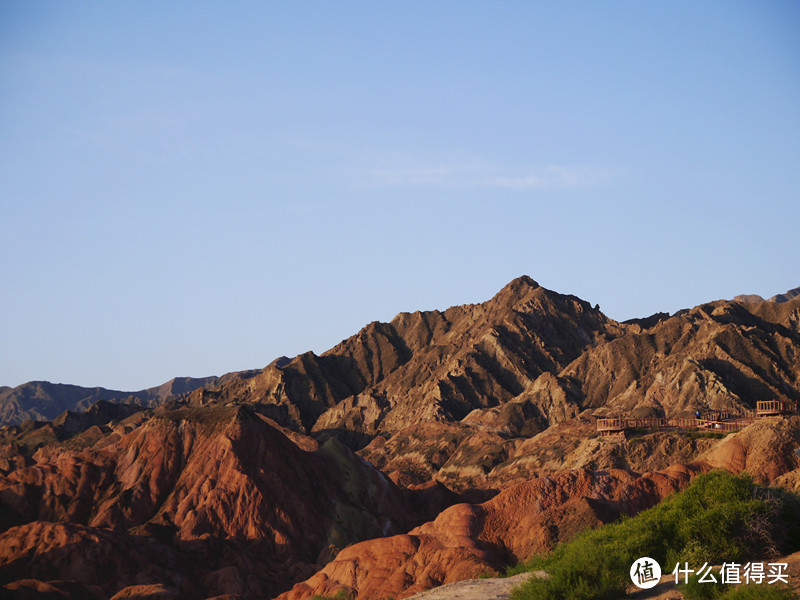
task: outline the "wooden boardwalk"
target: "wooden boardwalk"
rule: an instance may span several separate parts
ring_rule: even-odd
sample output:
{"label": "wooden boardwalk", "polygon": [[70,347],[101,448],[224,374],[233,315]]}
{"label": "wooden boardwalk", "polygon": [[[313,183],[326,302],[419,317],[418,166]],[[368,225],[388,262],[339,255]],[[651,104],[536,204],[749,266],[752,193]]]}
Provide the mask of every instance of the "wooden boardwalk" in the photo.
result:
{"label": "wooden boardwalk", "polygon": [[739,413],[720,411],[712,411],[704,413],[698,418],[673,418],[669,419],[661,417],[641,418],[628,418],[624,417],[602,418],[597,418],[597,431],[606,436],[624,434],[627,430],[638,429],[702,429],[724,433],[737,431],[753,423],[756,419],[800,413],[800,403],[792,401],[781,400],[757,401],[755,411],[746,411]]}
{"label": "wooden boardwalk", "polygon": [[697,418],[675,418],[667,419],[662,417],[642,418],[597,418],[597,431],[604,435],[622,434],[626,431],[634,429],[703,429],[712,431],[727,432],[737,431],[754,422],[757,418],[755,412],[750,412],[745,414],[725,413],[710,413]]}

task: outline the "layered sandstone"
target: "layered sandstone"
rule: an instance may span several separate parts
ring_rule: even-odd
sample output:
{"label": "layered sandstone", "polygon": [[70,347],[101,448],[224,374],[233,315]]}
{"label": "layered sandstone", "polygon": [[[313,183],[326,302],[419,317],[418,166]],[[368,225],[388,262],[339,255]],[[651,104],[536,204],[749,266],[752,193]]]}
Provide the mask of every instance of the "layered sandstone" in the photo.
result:
{"label": "layered sandstone", "polygon": [[505,566],[543,551],[585,529],[643,509],[685,485],[694,473],[714,467],[748,472],[765,481],[800,488],[800,417],[772,417],[723,438],[683,430],[638,431],[625,438],[600,438],[595,428],[598,415],[681,416],[705,409],[744,411],[760,400],[800,400],[800,298],[758,302],[712,302],[679,313],[617,323],[583,300],[547,290],[522,276],[485,303],[399,315],[389,323],[372,323],[325,353],[278,359],[260,371],[229,374],[193,391],[159,399],[146,408],[97,403],[87,412],[65,412],[52,421],[28,422],[0,429],[0,587],[20,593],[69,598],[176,597],[297,598],[344,589],[362,598],[396,597]]}
{"label": "layered sandstone", "polygon": [[402,598],[426,589],[491,572],[550,549],[558,542],[569,539],[581,531],[652,506],[667,495],[685,487],[699,468],[675,467],[667,470],[638,476],[619,470],[596,472],[580,470],[532,480],[509,488],[483,504],[460,504],[443,511],[435,521],[423,525],[403,535],[363,542],[345,549],[321,571],[280,596],[279,600],[301,600],[316,594],[333,595],[342,590],[360,600],[368,600],[389,597]]}
{"label": "layered sandstone", "polygon": [[[15,573],[25,573],[27,578],[76,580],[84,585],[98,585],[109,594],[127,585],[157,583],[176,585],[175,577],[183,580],[183,593],[198,593],[199,569],[207,580],[225,586],[243,578],[251,581],[246,587],[268,596],[292,578],[305,576],[352,542],[407,530],[418,521],[412,507],[414,493],[399,489],[391,480],[333,438],[321,445],[309,437],[296,444],[273,423],[247,406],[187,408],[161,411],[118,441],[93,450],[57,452],[39,456],[40,462],[20,466],[0,479],[0,499],[5,533],[0,541],[0,581],[6,584]],[[434,490],[425,492],[429,510],[439,511],[449,500]],[[91,566],[78,558],[86,547],[100,554]],[[118,566],[128,560],[129,571],[142,574],[138,580]],[[168,557],[185,555],[188,549],[195,559],[188,562]],[[234,576],[211,575],[225,568],[234,568]],[[257,569],[258,560],[273,566]]]}

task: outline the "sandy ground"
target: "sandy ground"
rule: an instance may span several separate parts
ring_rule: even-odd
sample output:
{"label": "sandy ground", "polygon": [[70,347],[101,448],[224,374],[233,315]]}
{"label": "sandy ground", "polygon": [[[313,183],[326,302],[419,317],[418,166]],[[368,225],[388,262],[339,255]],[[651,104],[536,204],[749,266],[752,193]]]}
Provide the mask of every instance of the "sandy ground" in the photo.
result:
{"label": "sandy ground", "polygon": [[475,599],[486,600],[508,600],[510,596],[510,590],[532,576],[543,576],[544,572],[524,573],[508,578],[491,578],[466,580],[449,584],[410,596],[405,600],[471,600]]}

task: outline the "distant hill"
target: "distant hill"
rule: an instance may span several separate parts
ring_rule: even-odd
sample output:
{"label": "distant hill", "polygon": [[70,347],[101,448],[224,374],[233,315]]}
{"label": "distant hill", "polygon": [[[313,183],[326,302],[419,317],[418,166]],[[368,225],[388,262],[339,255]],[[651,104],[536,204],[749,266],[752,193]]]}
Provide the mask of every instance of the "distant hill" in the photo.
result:
{"label": "distant hill", "polygon": [[775,295],[768,300],[765,300],[762,296],[755,294],[746,294],[738,295],[732,299],[734,301],[748,303],[753,303],[769,301],[768,302],[784,303],[800,296],[800,287],[797,287],[782,294]]}
{"label": "distant hill", "polygon": [[0,388],[0,425],[18,424],[26,420],[40,420],[45,421],[53,419],[65,411],[81,412],[87,410],[95,403],[101,400],[117,404],[128,403],[148,407],[159,405],[169,398],[188,393],[198,388],[217,382],[219,378],[215,377],[196,378],[186,377],[177,377],[158,386],[134,392],[111,390],[100,387],[90,388],[64,384],[56,384],[45,381],[32,381],[13,388],[5,387]]}
{"label": "distant hill", "polygon": [[797,287],[791,290],[790,290],[783,294],[779,294],[770,298],[770,301],[780,303],[789,301],[800,296],[800,287]]}

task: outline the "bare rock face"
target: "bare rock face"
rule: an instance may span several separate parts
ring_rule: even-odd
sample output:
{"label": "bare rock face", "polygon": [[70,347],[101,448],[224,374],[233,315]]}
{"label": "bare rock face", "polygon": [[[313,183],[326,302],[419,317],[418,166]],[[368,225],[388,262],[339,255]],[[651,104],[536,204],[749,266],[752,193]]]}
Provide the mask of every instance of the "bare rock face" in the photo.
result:
{"label": "bare rock face", "polygon": [[101,589],[95,586],[85,586],[69,581],[59,581],[45,582],[34,579],[24,579],[15,581],[0,588],[0,597],[12,598],[16,600],[71,600],[75,598],[81,598],[87,600],[105,600]]}
{"label": "bare rock face", "polygon": [[[800,299],[788,294],[767,302],[711,302],[686,311],[615,323],[585,301],[546,290],[526,276],[513,281],[487,302],[436,311],[402,313],[389,323],[372,323],[325,353],[278,359],[260,371],[229,374],[193,390],[194,382],[174,381],[152,390],[135,408],[100,402],[85,412],[64,412],[53,420],[0,427],[0,588],[18,595],[61,598],[155,597],[253,599],[280,596],[286,600],[345,590],[363,599],[401,596],[496,569],[543,551],[585,529],[650,506],[687,483],[695,473],[715,467],[748,472],[761,479],[800,490],[800,417],[767,418],[719,441],[684,431],[639,431],[626,439],[598,437],[597,416],[683,416],[700,409],[741,411],[761,400],[800,400]],[[0,388],[6,411],[23,392]],[[85,391],[67,390],[88,406]],[[64,392],[41,384],[40,393]]]}
{"label": "bare rock face", "polygon": [[734,434],[728,436],[714,447],[700,456],[698,460],[706,463],[713,468],[721,468],[736,473],[747,472],[766,484],[795,481],[800,473],[800,416],[766,418],[759,421]]}
{"label": "bare rock face", "polygon": [[[27,579],[46,581],[52,588],[58,585],[49,580],[72,581],[85,588],[106,591],[111,588],[155,580],[180,584],[179,566],[182,559],[177,554],[153,539],[120,534],[69,523],[55,523],[37,521],[6,530],[0,536],[0,577],[7,586],[24,571]],[[114,580],[109,587],[109,578]]]}
{"label": "bare rock face", "polygon": [[527,437],[590,409],[598,416],[620,414],[632,416],[689,416],[699,409],[740,411],[753,408],[759,399],[800,400],[800,301],[744,303],[719,301],[677,313],[620,324],[609,319],[586,302],[543,289],[530,278],[522,277],[509,284],[487,303],[452,307],[445,311],[402,313],[389,323],[373,323],[319,357],[309,353],[270,365],[257,375],[195,393],[197,405],[243,399],[264,405],[270,418],[296,431],[333,435],[354,448],[362,448],[379,435],[387,439],[415,424],[430,422],[473,424],[507,437]]}
{"label": "bare rock face", "polygon": [[[205,388],[191,395],[194,405],[244,400],[270,407],[266,413],[280,424],[301,432],[331,433],[354,447],[364,447],[377,433],[392,433],[418,421],[458,421],[475,409],[497,407],[524,393],[535,396],[532,406],[539,402],[552,405],[552,395],[536,389],[535,379],[544,373],[556,373],[598,340],[616,337],[625,329],[582,300],[548,291],[526,276],[511,282],[492,299],[481,304],[451,307],[445,311],[401,313],[389,323],[373,323],[320,356],[308,352],[292,359],[271,364],[255,376]],[[545,425],[550,417],[565,418],[575,410],[545,405],[536,412]]]}
{"label": "bare rock face", "polygon": [[11,443],[12,444],[4,444],[0,445],[0,473],[6,474],[17,469],[25,467],[33,462],[30,458],[26,457],[19,446],[19,445]]}
{"label": "bare rock face", "polygon": [[164,586],[160,584],[144,585],[130,586],[122,590],[113,596],[110,600],[177,600],[179,597],[178,590]]}
{"label": "bare rock face", "polygon": [[742,411],[755,408],[756,401],[777,399],[796,401],[800,398],[800,300],[783,303],[744,304],[721,301],[700,306],[660,322],[646,330],[631,330],[627,335],[592,347],[559,375],[580,383],[583,399],[580,406],[600,409],[595,414],[625,414],[633,416],[688,416],[698,409]]}
{"label": "bare rock face", "polygon": [[465,439],[472,433],[473,429],[459,423],[423,422],[403,429],[388,439],[382,436],[375,437],[370,444],[358,452],[360,455],[386,473],[403,473],[403,481],[407,483],[422,483],[433,479],[437,472],[442,468]]}
{"label": "bare rock face", "polygon": [[166,409],[115,443],[83,452],[61,451],[41,462],[13,470],[0,480],[0,496],[5,532],[0,540],[0,584],[9,583],[16,574],[44,581],[63,579],[101,587],[108,595],[130,585],[164,584],[194,595],[208,591],[272,595],[293,578],[301,579],[353,541],[405,531],[418,520],[410,509],[412,496],[333,438],[321,445],[307,437],[304,449],[284,435],[277,426],[245,406]]}
{"label": "bare rock face", "polygon": [[791,289],[783,294],[779,294],[774,296],[769,300],[772,302],[776,302],[780,303],[783,302],[787,302],[796,298],[800,297],[800,287]]}
{"label": "bare rock face", "polygon": [[595,419],[587,413],[552,426],[530,437],[515,436],[502,429],[476,421],[472,413],[459,423],[424,423],[401,430],[388,439],[379,436],[358,453],[404,485],[434,481],[461,494],[464,498],[474,502],[486,500],[501,490],[534,478],[577,469],[601,470],[611,468],[628,470],[639,473],[660,470],[677,463],[690,463],[718,443],[718,439],[698,437],[679,431],[660,431],[646,432],[626,439],[618,437],[606,438],[597,436]]}
{"label": "bare rock face", "polygon": [[640,477],[624,471],[591,472],[582,470],[559,474],[550,478],[539,478],[511,487],[483,504],[460,504],[443,511],[435,521],[423,525],[403,535],[363,542],[345,549],[321,571],[280,596],[279,600],[300,600],[316,594],[332,595],[342,590],[361,600],[389,597],[401,598],[440,585],[478,576],[552,548],[557,542],[569,539],[582,530],[652,506],[668,495],[686,486],[700,468],[674,467],[665,471],[646,474]]}
{"label": "bare rock face", "polygon": [[371,435],[381,432],[395,432],[416,421],[459,421],[475,409],[490,408],[510,401],[527,390],[541,374],[557,372],[598,340],[618,336],[623,328],[583,301],[546,290],[529,278],[523,277],[512,282],[492,299],[482,304],[454,307],[442,313],[418,313],[398,315],[391,324],[396,330],[410,336],[419,346],[408,361],[376,384],[325,412],[314,425],[314,431],[345,429]]}
{"label": "bare rock face", "polygon": [[744,303],[755,303],[764,302],[765,300],[762,296],[755,294],[742,294],[734,297],[733,301]]}

